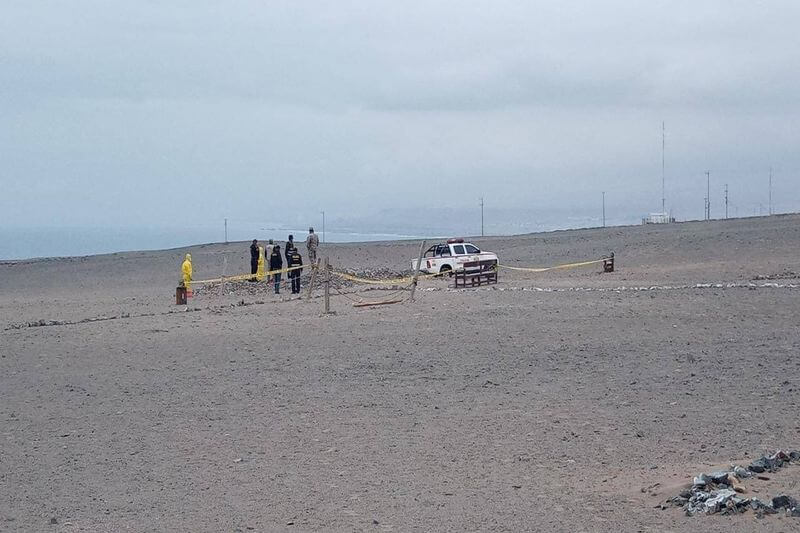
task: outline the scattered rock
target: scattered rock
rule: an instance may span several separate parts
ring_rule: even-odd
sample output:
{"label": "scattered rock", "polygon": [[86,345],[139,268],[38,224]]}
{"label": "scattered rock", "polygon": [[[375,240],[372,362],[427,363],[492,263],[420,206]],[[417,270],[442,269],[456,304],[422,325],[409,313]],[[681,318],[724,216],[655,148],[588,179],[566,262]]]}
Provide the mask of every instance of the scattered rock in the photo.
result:
{"label": "scattered rock", "polygon": [[752,279],[761,281],[766,280],[789,279],[794,279],[800,277],[800,274],[787,270],[777,274],[757,275]]}
{"label": "scattered rock", "polygon": [[730,500],[736,496],[736,492],[729,489],[722,489],[724,490],[712,491],[709,497],[703,502],[705,507],[705,512],[712,514],[719,511]]}
{"label": "scattered rock", "polygon": [[709,476],[714,483],[721,484],[728,484],[728,471],[717,471],[710,474]]}
{"label": "scattered rock", "polygon": [[772,506],[774,509],[787,508],[797,508],[797,501],[793,498],[789,496],[785,495],[780,495],[772,498]]}
{"label": "scattered rock", "polygon": [[746,492],[746,488],[740,481],[737,476],[732,474],[728,476],[729,486],[738,493],[742,493]]}
{"label": "scattered rock", "polygon": [[58,524],[58,521],[56,517],[52,517],[49,522],[49,524],[54,525]]}

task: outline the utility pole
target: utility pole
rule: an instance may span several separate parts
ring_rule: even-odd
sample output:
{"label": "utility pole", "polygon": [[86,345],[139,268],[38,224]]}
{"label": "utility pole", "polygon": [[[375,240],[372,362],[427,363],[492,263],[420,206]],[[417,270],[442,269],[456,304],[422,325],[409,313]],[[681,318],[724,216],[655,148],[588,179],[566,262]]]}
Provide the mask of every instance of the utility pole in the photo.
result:
{"label": "utility pole", "polygon": [[482,196],[480,200],[481,214],[481,235],[483,238],[484,234],[484,200]]}
{"label": "utility pole", "polygon": [[707,186],[706,209],[706,220],[711,220],[711,213],[710,190],[710,171],[706,171],[705,173],[707,177]]}
{"label": "utility pole", "polygon": [[665,203],[665,123],[666,122],[662,121],[662,214],[666,214]]}
{"label": "utility pole", "polygon": [[322,242],[325,243],[325,210],[321,211],[322,217]]}
{"label": "utility pole", "polygon": [[225,244],[228,244],[228,240],[227,223],[227,218],[225,218],[224,221],[224,230],[225,240]]}
{"label": "utility pole", "polygon": [[605,191],[603,192],[602,193],[602,216],[603,226],[605,229],[606,225],[606,220],[605,199],[605,195],[606,195]]}
{"label": "utility pole", "polygon": [[769,180],[769,215],[773,215],[772,190],[772,183],[773,171],[771,166],[770,165]]}
{"label": "utility pole", "polygon": [[728,189],[728,185],[726,182],[725,187],[725,219],[728,219],[728,210],[729,202]]}

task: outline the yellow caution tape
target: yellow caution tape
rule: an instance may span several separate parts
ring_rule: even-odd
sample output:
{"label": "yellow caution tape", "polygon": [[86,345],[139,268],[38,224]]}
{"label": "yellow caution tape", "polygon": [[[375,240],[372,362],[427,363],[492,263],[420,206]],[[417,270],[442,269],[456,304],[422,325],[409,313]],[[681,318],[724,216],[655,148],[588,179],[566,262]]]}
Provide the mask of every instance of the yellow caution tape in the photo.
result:
{"label": "yellow caution tape", "polygon": [[[225,281],[241,281],[255,278],[258,274],[244,274],[240,275],[228,276],[218,278],[203,280],[192,280],[191,284],[206,283],[217,283]],[[304,268],[313,268],[313,265],[298,265],[300,266],[289,267],[277,270],[268,271],[263,275],[270,276],[280,273],[288,272]]]}
{"label": "yellow caution tape", "polygon": [[603,258],[603,259],[581,262],[558,265],[553,267],[533,268],[517,267],[501,264],[497,264],[498,267],[516,271],[535,272],[542,272],[561,269],[573,268],[595,264],[602,263],[611,258]]}
{"label": "yellow caution tape", "polygon": [[[343,272],[331,270],[331,274],[353,282],[375,285],[400,285],[414,282],[414,276],[409,276],[400,278],[378,279],[360,277]],[[495,269],[502,268],[510,270],[536,273],[569,268],[574,268],[602,263],[611,258],[603,258],[603,259],[565,264],[549,267],[536,268],[526,267],[519,267],[501,264],[495,265]],[[191,284],[218,283],[225,281],[241,281],[255,278],[257,274],[243,274],[204,280],[192,280]],[[279,273],[283,273],[304,268],[317,268],[313,265],[300,265],[266,272],[264,276],[271,276]],[[440,277],[444,273],[433,273],[429,274],[421,274],[416,278],[419,280]]]}
{"label": "yellow caution tape", "polygon": [[332,274],[347,280],[360,283],[379,285],[396,285],[413,282],[413,277],[396,278],[386,279],[377,279],[363,278],[345,273],[344,272],[332,271]]}
{"label": "yellow caution tape", "polygon": [[[522,267],[518,267],[500,264],[495,265],[494,270],[501,268],[518,271],[533,272],[546,272],[546,271],[580,267],[602,263],[611,258],[604,258],[602,259],[565,264],[549,267],[536,268]],[[401,278],[385,279],[382,280],[378,279],[362,278],[342,272],[332,271],[332,274],[354,282],[377,285],[388,285],[386,284],[398,285],[413,282],[414,277],[410,276]],[[421,274],[417,279],[419,280],[443,276],[443,273],[433,273],[431,274]]]}

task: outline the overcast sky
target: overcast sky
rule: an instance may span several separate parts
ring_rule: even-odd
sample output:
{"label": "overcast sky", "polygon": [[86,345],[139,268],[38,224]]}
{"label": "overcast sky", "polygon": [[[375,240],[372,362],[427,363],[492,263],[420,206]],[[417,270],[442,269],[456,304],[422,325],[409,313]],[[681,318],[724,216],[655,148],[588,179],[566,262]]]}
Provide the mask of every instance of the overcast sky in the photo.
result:
{"label": "overcast sky", "polygon": [[800,3],[795,0],[471,2],[456,1],[332,2],[84,1],[3,0],[0,4],[0,211],[5,225],[201,224],[231,217],[263,221],[319,212],[358,214],[396,206],[473,206],[483,194],[489,204],[513,207],[596,206],[604,189],[610,206],[648,212],[661,210],[661,121],[666,121],[667,205],[680,217],[702,217],[706,170],[711,170],[713,207],[721,209],[723,183],[730,183],[731,202],[744,210],[767,200],[768,167],[774,166],[777,208],[800,208],[800,30]]}

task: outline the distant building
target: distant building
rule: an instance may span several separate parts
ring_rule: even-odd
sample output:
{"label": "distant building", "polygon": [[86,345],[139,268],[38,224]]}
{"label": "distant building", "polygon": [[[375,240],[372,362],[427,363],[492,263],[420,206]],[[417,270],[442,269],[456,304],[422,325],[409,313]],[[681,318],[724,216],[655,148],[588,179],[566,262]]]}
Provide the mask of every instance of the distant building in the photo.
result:
{"label": "distant building", "polygon": [[673,223],[675,222],[675,218],[666,213],[653,213],[648,216],[642,219],[642,225],[653,224],[660,224]]}

